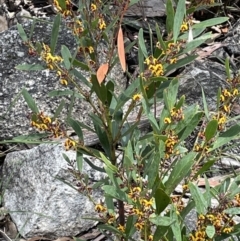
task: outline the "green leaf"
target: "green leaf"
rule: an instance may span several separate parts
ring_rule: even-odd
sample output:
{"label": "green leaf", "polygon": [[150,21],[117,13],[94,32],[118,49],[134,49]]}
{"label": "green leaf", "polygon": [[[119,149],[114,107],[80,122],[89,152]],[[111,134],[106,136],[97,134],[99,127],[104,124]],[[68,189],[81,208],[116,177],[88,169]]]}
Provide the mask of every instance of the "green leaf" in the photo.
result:
{"label": "green leaf", "polygon": [[130,0],[129,7],[139,2],[141,0]]}
{"label": "green leaf", "polygon": [[67,70],[69,70],[71,68],[71,64],[70,59],[71,61],[72,56],[68,48],[64,45],[62,45],[61,48],[61,54],[63,58],[64,64]]}
{"label": "green leaf", "polygon": [[212,35],[210,34],[212,33],[207,33],[203,35],[202,35],[199,37],[195,39],[194,39],[186,44],[186,46],[182,52],[180,53],[182,54],[190,52],[193,50],[194,50],[199,46],[205,42],[206,40],[210,39]]}
{"label": "green leaf", "polygon": [[172,210],[169,212],[171,212],[170,217],[173,221],[173,224],[171,226],[172,231],[176,240],[177,241],[182,241],[181,228],[180,224],[179,223],[178,216],[175,209],[176,208],[173,204],[172,206]]}
{"label": "green leaf", "polygon": [[194,152],[190,152],[177,162],[175,166],[173,168],[172,172],[171,172],[169,177],[165,184],[166,189],[165,190],[166,194],[170,195],[183,178],[187,177],[190,172],[191,172],[191,168],[195,161],[195,158],[197,154]]}
{"label": "green leaf", "polygon": [[52,29],[51,38],[50,47],[52,56],[55,52],[55,50],[58,38],[60,23],[61,19],[61,15],[59,14],[55,17]]}
{"label": "green leaf", "polygon": [[206,228],[206,232],[207,236],[211,239],[214,237],[215,233],[215,227],[212,225],[208,225]]}
{"label": "green leaf", "polygon": [[91,79],[92,85],[92,90],[104,104],[105,102],[106,100],[107,102],[107,90],[105,85],[103,84],[100,85],[96,77],[96,75],[92,75]]}
{"label": "green leaf", "polygon": [[22,94],[24,98],[27,103],[28,107],[32,110],[32,112],[36,113],[40,113],[39,112],[38,108],[34,100],[26,89],[24,88],[21,93],[22,93]]}
{"label": "green leaf", "polygon": [[230,215],[239,215],[240,213],[240,207],[232,207],[234,208],[229,208],[225,210],[224,209],[224,213],[226,213]]}
{"label": "green leaf", "polygon": [[199,23],[193,25],[192,28],[204,28],[220,24],[229,20],[229,18],[227,17],[220,17],[216,18],[212,18],[208,20],[203,21]]}
{"label": "green leaf", "polygon": [[147,58],[148,55],[144,39],[143,33],[143,29],[141,28],[139,31],[138,38],[139,42],[139,46],[145,58]]}
{"label": "green leaf", "polygon": [[121,235],[121,232],[116,228],[110,225],[104,224],[99,225],[97,226],[98,228],[103,230],[107,230],[115,234],[117,234]]}
{"label": "green leaf", "polygon": [[68,164],[71,164],[71,161],[68,156],[64,153],[62,153],[63,158],[67,161]]}
{"label": "green leaf", "polygon": [[18,32],[19,32],[21,39],[22,37],[23,42],[27,42],[28,40],[28,38],[21,24],[17,23]]}
{"label": "green leaf", "polygon": [[205,214],[207,210],[208,206],[207,208],[207,202],[204,197],[202,193],[196,185],[191,182],[190,181],[189,186],[188,184],[191,193],[191,197],[192,197],[195,203],[197,212],[200,214]]}
{"label": "green leaf", "polygon": [[68,123],[73,129],[76,133],[79,139],[79,140],[83,141],[83,135],[80,123],[78,123],[80,122],[71,118],[69,118],[68,121]]}
{"label": "green leaf", "polygon": [[229,79],[231,79],[230,66],[230,65],[229,61],[230,63],[229,58],[228,56],[225,61],[225,68],[228,80]]}
{"label": "green leaf", "polygon": [[80,72],[75,68],[68,73],[72,74],[77,77],[77,81],[81,83],[83,83],[87,86],[91,88],[92,86],[92,84],[85,78],[87,77],[85,77],[80,73],[82,72]]}
{"label": "green leaf", "polygon": [[178,79],[174,78],[171,82],[168,88],[164,89],[163,96],[165,105],[166,105],[168,111],[170,112],[173,108],[176,102],[176,100],[178,92],[179,83]]}
{"label": "green leaf", "polygon": [[175,109],[180,109],[183,105],[185,101],[185,96],[183,96],[185,95],[181,96],[180,100],[178,101],[175,107],[177,108]]}
{"label": "green leaf", "polygon": [[127,219],[126,225],[125,232],[127,238],[129,237],[133,237],[131,236],[135,233],[136,229],[134,225],[135,224],[137,220],[137,216],[133,215],[129,215]]}
{"label": "green leaf", "polygon": [[82,153],[77,151],[76,153],[76,157],[77,169],[78,171],[82,172],[83,164],[83,154]]}
{"label": "green leaf", "polygon": [[106,194],[112,197],[113,198],[115,198],[122,201],[129,203],[130,202],[131,204],[131,200],[129,200],[128,196],[125,192],[121,190],[116,188],[116,187],[110,185],[106,185],[101,188],[104,190],[105,194]]}
{"label": "green leaf", "polygon": [[159,131],[159,127],[157,122],[153,114],[150,109],[150,107],[146,100],[147,99],[142,99],[142,106],[145,113],[150,123],[152,128],[153,128],[153,131],[157,133]]}
{"label": "green leaf", "polygon": [[37,64],[20,64],[22,65],[18,65],[15,67],[17,70],[30,71],[43,70],[47,68],[42,66],[43,65]]}
{"label": "green leaf", "polygon": [[202,95],[204,110],[205,115],[207,119],[208,121],[209,119],[209,112],[207,103],[204,91],[204,90],[201,86],[202,91]]}
{"label": "green leaf", "polygon": [[216,161],[217,160],[210,160],[208,161],[202,165],[202,166],[194,176],[196,178],[206,172],[206,171],[210,169],[210,167],[212,167]]}
{"label": "green leaf", "polygon": [[118,171],[118,168],[109,161],[111,160],[107,159],[107,157],[102,153],[100,153],[101,158],[102,160],[109,169],[115,173],[119,172]]}
{"label": "green leaf", "polygon": [[89,66],[84,63],[83,63],[76,59],[72,60],[74,59],[71,59],[73,67],[74,66],[75,67],[79,67],[83,70],[89,71]]}
{"label": "green leaf", "polygon": [[59,4],[59,6],[63,9],[61,10],[66,10],[66,1],[64,0],[57,0]]}
{"label": "green leaf", "polygon": [[58,107],[57,106],[57,110],[56,110],[52,119],[55,120],[59,115],[62,111],[65,105],[65,101],[63,100],[62,99]]}
{"label": "green leaf", "polygon": [[176,11],[174,19],[173,34],[174,43],[176,43],[178,36],[180,32],[181,26],[183,22],[184,18],[184,16],[186,12],[185,0],[179,0],[178,2]]}
{"label": "green leaf", "polygon": [[212,151],[230,142],[230,141],[235,139],[240,132],[240,127],[239,125],[235,125],[231,127],[231,128],[224,132],[220,134],[216,141],[215,140],[212,149],[211,147],[209,151]]}
{"label": "green leaf", "polygon": [[163,189],[158,188],[155,193],[154,198],[155,196],[156,209],[156,213],[158,216],[161,212],[165,210],[165,209],[171,201],[171,198],[165,193]]}
{"label": "green leaf", "polygon": [[167,18],[166,21],[166,25],[167,33],[169,34],[173,32],[174,20],[174,11],[172,3],[172,0],[167,0],[166,7],[166,14]]}
{"label": "green leaf", "polygon": [[[52,97],[59,96],[70,96],[68,95],[72,96],[74,92],[75,91],[73,91],[69,89],[64,89],[66,90],[54,90],[48,93],[48,96]],[[76,94],[75,92],[75,97],[82,99],[83,98],[82,95],[77,92]]]}
{"label": "green leaf", "polygon": [[149,218],[149,221],[154,224],[158,226],[169,226],[175,222],[168,217],[163,216],[159,215],[151,214]]}
{"label": "green leaf", "polygon": [[[192,132],[198,124],[200,121],[203,115],[203,113],[201,112],[197,112],[193,117],[189,117],[191,118],[189,122],[186,122],[187,124],[185,128],[181,130],[182,131],[178,133],[179,139],[180,137],[180,141],[185,140]],[[186,119],[186,116],[185,117]]]}
{"label": "green leaf", "polygon": [[[89,158],[84,157],[84,161],[87,162],[87,163],[91,168],[100,172],[104,172],[105,174],[105,172],[104,168],[100,167],[97,166],[93,164],[92,160],[87,159]],[[100,154],[99,155],[100,157]]]}
{"label": "green leaf", "polygon": [[199,55],[192,55],[188,56],[184,58],[179,59],[177,62],[177,63],[169,65],[167,67],[165,72],[167,73],[171,71],[172,70],[180,68],[194,61],[198,56]]}
{"label": "green leaf", "polygon": [[157,241],[162,240],[161,238],[166,234],[169,228],[168,226],[158,226],[157,224],[156,229],[156,230],[154,234],[153,241]]}
{"label": "green leaf", "polygon": [[156,29],[157,37],[162,49],[163,49],[164,53],[167,49],[165,42],[163,40],[162,35],[160,31],[159,25],[156,23]]}
{"label": "green leaf", "polygon": [[73,108],[75,101],[75,91],[73,91],[71,96],[70,97],[70,103],[68,107],[67,118],[67,120],[71,118]]}
{"label": "green leaf", "polygon": [[215,135],[218,128],[218,121],[216,120],[211,120],[207,125],[205,132],[205,137],[207,142],[212,139]]}
{"label": "green leaf", "polygon": [[32,38],[34,31],[37,19],[36,21],[35,17],[32,21],[31,27],[29,35],[29,39],[33,39]]}
{"label": "green leaf", "polygon": [[49,135],[46,133],[35,133],[33,134],[25,135],[21,135],[13,138],[14,141],[24,141],[28,140],[26,141],[35,140],[40,140],[47,137]]}

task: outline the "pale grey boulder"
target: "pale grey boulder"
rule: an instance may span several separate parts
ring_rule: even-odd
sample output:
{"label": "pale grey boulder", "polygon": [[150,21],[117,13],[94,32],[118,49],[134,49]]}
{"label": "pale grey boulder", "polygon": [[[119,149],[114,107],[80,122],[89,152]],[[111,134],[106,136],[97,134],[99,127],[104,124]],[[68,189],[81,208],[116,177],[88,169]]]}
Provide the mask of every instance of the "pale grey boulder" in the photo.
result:
{"label": "pale grey boulder", "polygon": [[[61,154],[65,153],[71,161],[76,159],[76,152],[72,151],[65,152],[61,144],[43,144],[31,149],[9,153],[6,158],[3,167],[3,185],[4,195],[3,199],[5,208],[10,211],[11,217],[21,235],[25,238],[36,236],[43,236],[51,238],[66,236],[74,236],[85,231],[94,226],[97,222],[84,219],[84,217],[97,217],[95,212],[93,203],[82,193],[75,190],[78,189],[76,182],[69,170],[69,165]],[[104,178],[104,173],[94,171],[88,164],[84,163],[83,168],[83,173],[89,174],[89,187],[97,180]],[[94,190],[93,195],[95,202],[99,202],[103,195],[100,190]],[[92,160],[95,165],[101,166],[100,160]],[[59,179],[63,179],[73,185],[74,189],[62,181]]]}

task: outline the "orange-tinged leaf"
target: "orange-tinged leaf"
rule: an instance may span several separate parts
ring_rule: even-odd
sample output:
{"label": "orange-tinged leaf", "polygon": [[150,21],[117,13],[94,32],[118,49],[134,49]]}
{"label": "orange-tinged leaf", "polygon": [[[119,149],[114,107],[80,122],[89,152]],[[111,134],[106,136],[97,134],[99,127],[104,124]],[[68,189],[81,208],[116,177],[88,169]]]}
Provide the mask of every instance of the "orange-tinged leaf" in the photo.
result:
{"label": "orange-tinged leaf", "polygon": [[123,34],[121,26],[119,29],[117,41],[118,53],[119,58],[121,66],[124,72],[126,71],[126,61],[125,56],[124,41]]}
{"label": "orange-tinged leaf", "polygon": [[109,68],[109,64],[107,63],[103,64],[102,64],[97,71],[97,79],[100,85],[102,83],[105,78]]}

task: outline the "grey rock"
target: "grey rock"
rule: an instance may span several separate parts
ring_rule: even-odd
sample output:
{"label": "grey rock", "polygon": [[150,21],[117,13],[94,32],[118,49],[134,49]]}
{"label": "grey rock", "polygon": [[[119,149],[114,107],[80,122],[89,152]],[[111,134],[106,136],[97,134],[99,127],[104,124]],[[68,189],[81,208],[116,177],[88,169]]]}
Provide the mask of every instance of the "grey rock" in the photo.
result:
{"label": "grey rock", "polygon": [[19,6],[20,10],[16,15],[16,17],[19,23],[23,23],[24,21],[28,21],[30,17],[31,18],[32,17],[30,13],[29,11],[28,13],[28,11],[24,9],[22,5]]}
{"label": "grey rock", "polygon": [[6,18],[4,17],[6,16],[0,16],[0,32],[2,32],[8,29],[8,23]]}
{"label": "grey rock", "polygon": [[[72,151],[64,151],[62,145],[47,144],[43,144],[32,149],[9,153],[6,158],[3,167],[4,207],[11,212],[11,217],[21,235],[25,238],[43,235],[47,237],[52,238],[67,236],[74,236],[82,232],[87,230],[95,225],[95,221],[83,219],[85,217],[96,217],[93,204],[89,199],[80,192],[76,191],[77,187],[73,180],[73,176],[69,170],[69,166],[61,154],[65,153],[71,161],[76,159],[76,152]],[[83,169],[83,173],[88,174],[91,180],[99,180],[104,178],[104,174],[93,170],[84,162]],[[102,195],[101,191],[94,191],[92,196],[95,202],[98,202]],[[92,160],[96,166],[101,166],[100,160]],[[62,181],[61,178],[73,185],[74,189]],[[94,182],[89,181],[89,185]]]}
{"label": "grey rock", "polygon": [[[63,99],[66,103],[60,119],[64,122],[68,112],[71,99],[70,96],[58,97],[49,97],[48,93],[54,90],[74,89],[73,86],[64,87],[59,83],[59,79],[53,71],[44,70],[40,71],[22,71],[15,68],[19,64],[42,64],[38,57],[28,56],[28,49],[24,44],[20,37],[16,27],[13,27],[1,34],[0,35],[0,95],[0,139],[9,139],[21,135],[26,135],[35,132],[30,125],[29,115],[31,112],[21,94],[22,89],[26,88],[36,102],[40,110],[52,117],[58,106]],[[41,22],[36,24],[32,40],[50,45],[52,26],[53,25]],[[88,115],[90,107],[84,101],[77,99],[73,107],[72,114],[73,118],[83,122],[88,125],[92,125]],[[75,50],[76,44],[70,30],[64,25],[60,28],[57,50],[58,55],[62,45],[66,45],[73,54]],[[108,79],[118,83],[118,93],[123,91],[126,84],[126,80],[121,69],[120,65],[116,65],[109,74]],[[106,59],[104,52],[106,49],[105,43],[100,43],[98,49],[103,64]],[[31,22],[25,22],[23,26],[28,36],[31,26]],[[81,80],[77,78],[77,83],[81,85]],[[87,77],[86,73],[79,70],[83,75]],[[9,109],[11,103],[13,104],[11,109]],[[50,23],[53,20],[47,19]]]}
{"label": "grey rock", "polygon": [[196,61],[190,65],[181,73],[180,80],[180,90],[179,95],[185,95],[187,104],[192,104],[197,103],[203,107],[202,98],[202,88],[205,94],[209,109],[213,111],[216,107],[216,99],[218,88],[222,88],[227,85],[226,80],[226,76],[225,69],[223,65],[213,61],[209,60],[202,61]]}

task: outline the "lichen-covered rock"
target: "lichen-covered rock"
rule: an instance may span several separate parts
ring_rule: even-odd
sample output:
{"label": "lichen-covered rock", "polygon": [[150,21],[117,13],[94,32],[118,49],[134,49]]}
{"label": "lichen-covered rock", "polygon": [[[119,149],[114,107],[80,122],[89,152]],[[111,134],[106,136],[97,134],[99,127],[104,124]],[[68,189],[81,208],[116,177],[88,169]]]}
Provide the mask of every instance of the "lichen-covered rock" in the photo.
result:
{"label": "lichen-covered rock", "polygon": [[[46,69],[41,71],[23,71],[15,69],[16,65],[25,64],[41,63],[38,57],[30,56],[27,48],[20,37],[16,26],[0,34],[0,114],[0,140],[12,138],[21,135],[25,135],[34,131],[30,125],[29,114],[31,112],[21,94],[22,89],[25,87],[35,100],[40,110],[50,115],[54,114],[58,106],[63,99],[66,103],[61,116],[62,120],[66,118],[71,100],[70,96],[54,97],[49,97],[48,93],[54,90],[60,90],[67,89],[61,85],[55,72]],[[52,26],[52,20],[49,19],[49,24],[41,22],[37,23],[32,37],[33,41],[43,42],[50,45]],[[57,48],[59,54],[62,45],[67,46],[72,53],[75,52],[76,44],[70,30],[63,24],[60,29]],[[83,100],[77,99],[73,107],[72,114],[73,118],[82,121],[86,124],[90,124],[89,111],[89,107]],[[111,71],[108,76],[108,80],[112,80],[118,83],[119,93],[125,89],[126,81],[120,66],[116,65]],[[105,61],[104,51],[106,50],[106,46],[101,42],[98,49],[101,61]],[[31,26],[31,22],[22,24],[28,36]],[[81,85],[81,79],[77,79],[77,83]],[[68,86],[67,88],[73,89],[73,86]],[[81,74],[85,74],[82,70]]]}
{"label": "lichen-covered rock", "polygon": [[[71,161],[76,158],[76,152],[72,151],[65,152],[61,145],[51,144],[43,144],[32,149],[9,153],[6,158],[3,167],[4,207],[11,212],[11,217],[21,235],[25,238],[36,236],[43,236],[51,238],[66,236],[74,236],[82,232],[86,231],[90,228],[95,225],[95,221],[83,219],[86,217],[96,217],[93,204],[88,198],[75,189],[78,189],[69,170],[69,166],[61,154],[65,153]],[[99,180],[104,177],[104,174],[93,170],[84,162],[83,169],[83,173],[87,173],[89,177],[89,185],[92,185],[94,181]],[[101,191],[93,190],[93,198],[97,203],[102,196]],[[101,166],[100,160],[92,160],[95,165]],[[63,182],[62,179],[74,185],[71,187]]]}

